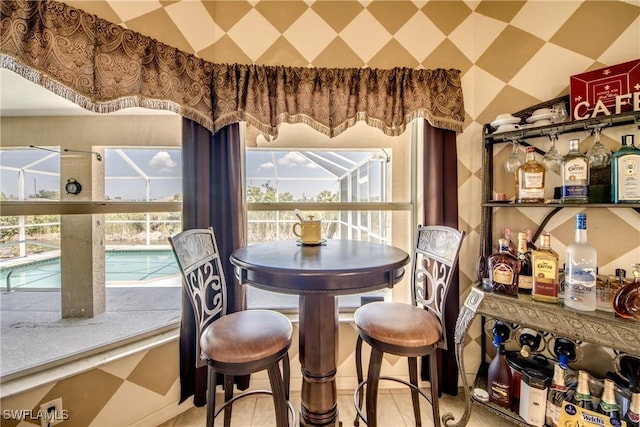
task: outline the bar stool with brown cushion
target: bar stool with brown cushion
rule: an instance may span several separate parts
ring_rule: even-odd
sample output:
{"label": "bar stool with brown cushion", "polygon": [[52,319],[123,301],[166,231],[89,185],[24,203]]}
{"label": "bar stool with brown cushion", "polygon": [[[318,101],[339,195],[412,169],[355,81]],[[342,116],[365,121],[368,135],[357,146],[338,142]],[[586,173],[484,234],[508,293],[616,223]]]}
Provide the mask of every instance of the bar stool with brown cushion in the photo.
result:
{"label": "bar stool with brown cushion", "polygon": [[[194,312],[197,333],[196,352],[200,357],[196,362],[197,367],[208,365],[207,412],[207,426],[213,426],[215,417],[224,408],[224,426],[230,426],[232,404],[239,398],[256,393],[272,394],[275,407],[276,426],[281,427],[288,426],[288,409],[295,423],[295,416],[289,398],[290,367],[288,353],[292,340],[292,324],[283,314],[268,310],[248,310],[227,314],[226,283],[213,230],[209,228],[187,230],[169,238],[173,250],[183,275],[183,288],[188,295]],[[267,369],[271,390],[246,391],[233,397],[234,376],[247,375]],[[216,413],[215,394],[217,373],[224,376],[225,403]],[[281,374],[280,361],[284,365]]]}
{"label": "bar stool with brown cushion", "polygon": [[[357,413],[354,425],[358,427],[360,418],[370,427],[377,426],[377,394],[380,380],[391,380],[410,386],[416,425],[421,426],[419,399],[420,394],[431,402],[435,427],[440,425],[438,396],[436,348],[446,349],[446,335],[444,319],[445,300],[451,284],[453,272],[457,264],[458,256],[465,233],[446,226],[418,226],[417,242],[412,261],[411,292],[411,303],[389,302],[376,302],[363,305],[354,313],[354,320],[359,334],[356,345],[356,369],[359,384],[353,396]],[[408,358],[410,382],[397,378],[379,376],[384,353]],[[417,357],[429,356],[431,398],[419,388],[417,373]],[[363,341],[372,346],[367,379],[363,381],[362,352]],[[366,418],[362,413],[363,395],[366,389]]]}

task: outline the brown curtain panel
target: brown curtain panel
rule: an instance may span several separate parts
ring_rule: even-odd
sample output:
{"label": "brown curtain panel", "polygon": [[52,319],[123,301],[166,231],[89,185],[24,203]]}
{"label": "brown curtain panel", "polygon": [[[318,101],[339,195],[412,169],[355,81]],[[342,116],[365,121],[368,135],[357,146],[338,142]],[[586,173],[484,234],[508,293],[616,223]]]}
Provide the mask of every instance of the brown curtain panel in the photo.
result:
{"label": "brown curtain panel", "polygon": [[[241,181],[241,149],[239,125],[235,124],[225,127],[214,135],[204,127],[190,119],[183,119],[183,138],[182,147],[183,169],[183,229],[203,228],[212,227],[216,236],[228,288],[228,312],[235,312],[244,308],[244,289],[235,278],[233,267],[229,261],[229,257],[234,250],[244,245],[244,227],[245,223]],[[183,294],[180,339],[180,360],[181,402],[194,394],[194,405],[201,406],[206,405],[206,366],[196,369],[195,342],[196,338],[194,315],[187,296]],[[237,380],[238,388],[245,389],[248,385],[248,376]]]}
{"label": "brown curtain panel", "polygon": [[[451,131],[435,128],[425,121],[424,126],[423,155],[423,186],[424,190],[423,199],[424,209],[423,216],[425,225],[445,225],[458,229],[458,205],[456,133]],[[445,321],[447,334],[446,338],[448,350],[444,351],[438,350],[435,356],[438,360],[438,376],[439,394],[445,393],[456,396],[458,392],[458,367],[456,361],[454,347],[454,337],[455,325],[459,310],[459,299],[458,270],[456,266],[452,281],[452,286],[445,303],[446,316]],[[427,357],[422,359],[422,380],[428,380],[429,366]]]}

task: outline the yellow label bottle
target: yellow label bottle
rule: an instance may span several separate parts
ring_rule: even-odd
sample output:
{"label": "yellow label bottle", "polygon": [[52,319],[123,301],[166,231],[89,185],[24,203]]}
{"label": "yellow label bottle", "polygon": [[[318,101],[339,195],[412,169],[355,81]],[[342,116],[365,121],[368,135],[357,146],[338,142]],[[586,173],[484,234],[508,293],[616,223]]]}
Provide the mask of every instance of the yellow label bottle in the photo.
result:
{"label": "yellow label bottle", "polygon": [[558,274],[558,254],[550,248],[550,235],[544,232],[540,238],[538,249],[532,252],[533,277],[532,278],[532,298],[537,301],[556,303],[558,302],[559,283]]}

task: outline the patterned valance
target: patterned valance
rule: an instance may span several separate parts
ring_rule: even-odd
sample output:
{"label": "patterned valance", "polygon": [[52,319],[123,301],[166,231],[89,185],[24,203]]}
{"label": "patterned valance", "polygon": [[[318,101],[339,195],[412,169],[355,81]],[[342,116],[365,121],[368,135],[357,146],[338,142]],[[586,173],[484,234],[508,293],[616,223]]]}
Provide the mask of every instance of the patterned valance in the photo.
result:
{"label": "patterned valance", "polygon": [[231,123],[246,121],[264,133],[275,136],[280,123],[304,123],[329,136],[337,135],[360,120],[392,136],[402,133],[409,121],[423,116],[435,127],[461,132],[464,120],[464,109],[459,70],[449,69],[381,69],[359,68],[334,69],[234,64],[215,64],[56,1],[4,1],[0,2],[1,19],[0,67],[7,68],[90,111],[106,113],[129,107],[141,107],[173,111],[195,121],[214,132]]}

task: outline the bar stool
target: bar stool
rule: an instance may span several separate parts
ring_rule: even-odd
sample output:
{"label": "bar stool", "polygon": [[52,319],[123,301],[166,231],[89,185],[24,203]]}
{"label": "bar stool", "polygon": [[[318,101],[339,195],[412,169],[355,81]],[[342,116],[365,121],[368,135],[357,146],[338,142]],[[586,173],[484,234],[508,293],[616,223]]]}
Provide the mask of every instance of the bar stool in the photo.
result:
{"label": "bar stool", "polygon": [[[358,386],[354,394],[354,402],[357,414],[353,424],[358,427],[360,418],[370,427],[377,426],[377,396],[380,380],[389,380],[401,383],[410,387],[416,425],[421,427],[421,417],[419,405],[419,395],[431,402],[435,427],[440,426],[440,420],[438,396],[436,348],[447,349],[444,316],[445,302],[451,283],[465,232],[444,226],[418,226],[417,243],[413,256],[411,283],[411,303],[387,302],[375,302],[363,305],[354,313],[354,321],[359,334],[356,344],[356,365]],[[407,357],[409,369],[409,382],[396,378],[379,376],[384,353]],[[417,357],[429,356],[431,398],[418,387]],[[363,341],[372,346],[367,378],[363,381],[362,350]],[[366,418],[362,412],[363,396],[366,389]]]}
{"label": "bar stool", "polygon": [[[237,399],[258,393],[272,394],[275,408],[276,426],[281,427],[288,426],[288,410],[295,425],[295,414],[289,399],[290,367],[288,353],[292,340],[292,324],[283,314],[268,310],[248,310],[227,314],[226,283],[213,228],[187,230],[168,238],[183,275],[183,288],[189,297],[195,315],[196,331],[196,354],[201,356],[196,362],[197,367],[208,365],[207,426],[212,427],[216,416],[224,409],[224,426],[230,426],[232,405]],[[234,376],[248,375],[263,370],[267,371],[272,390],[261,390],[245,391],[233,397]],[[224,376],[224,404],[216,412],[215,405],[216,378],[218,373]],[[281,374],[280,361],[283,366]]]}

